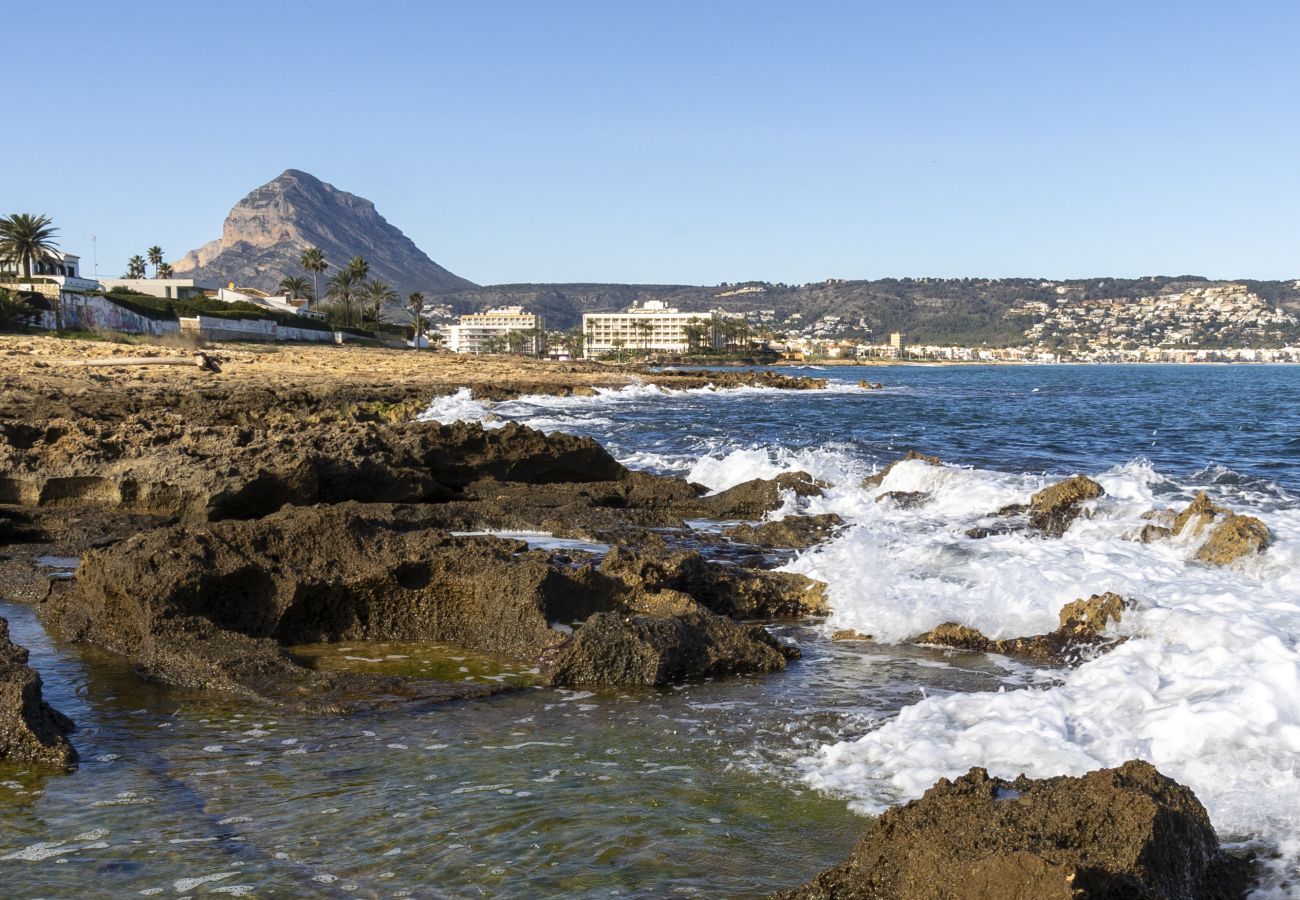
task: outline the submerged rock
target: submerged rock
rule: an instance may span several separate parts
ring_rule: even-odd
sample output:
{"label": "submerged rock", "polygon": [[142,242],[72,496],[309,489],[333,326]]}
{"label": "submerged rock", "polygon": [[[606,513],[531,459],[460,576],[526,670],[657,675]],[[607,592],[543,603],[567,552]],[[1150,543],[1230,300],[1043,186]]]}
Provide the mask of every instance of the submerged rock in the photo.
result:
{"label": "submerged rock", "polygon": [[1067,603],[1059,613],[1059,627],[1050,633],[1025,637],[994,640],[975,629],[952,622],[945,623],[915,638],[914,643],[937,645],[957,649],[1022,657],[1038,661],[1069,664],[1079,661],[1084,651],[1112,646],[1121,639],[1105,637],[1104,630],[1110,623],[1120,621],[1123,610],[1133,606],[1133,602],[1110,592]]}
{"label": "submerged rock", "polygon": [[754,525],[746,523],[724,530],[723,535],[741,543],[759,547],[799,549],[806,548],[829,538],[844,522],[841,517],[833,513],[808,516],[792,515],[779,520]]}
{"label": "submerged rock", "polygon": [[670,617],[619,614],[614,612],[596,613],[574,634],[573,639],[547,655],[546,664],[551,683],[563,685],[620,684],[639,685],[665,685],[694,678],[777,671],[784,668],[787,659],[797,656],[797,649],[779,644],[762,626],[746,626],[703,610]]}
{"label": "submerged rock", "polygon": [[905,456],[892,462],[879,472],[862,479],[862,487],[870,488],[880,486],[895,466],[901,462],[918,461],[934,466],[942,466],[943,464],[939,457],[923,454],[915,450],[909,450]]}
{"label": "submerged rock", "polygon": [[28,665],[28,650],[10,641],[8,621],[0,617],[0,760],[29,763],[53,770],[67,771],[75,767],[79,757],[67,737],[74,729],[72,721],[43,701],[41,677]]}
{"label": "submerged rock", "polygon": [[1101,497],[1105,493],[1100,484],[1086,476],[1076,475],[1066,480],[1052,485],[1034,494],[1031,498],[1028,510],[1030,526],[1052,537],[1061,537],[1082,511],[1082,503]]}
{"label": "submerged rock", "polygon": [[1003,780],[975,767],[953,782],[942,778],[919,799],[885,812],[868,830],[845,863],[826,871],[802,887],[776,896],[790,900],[1184,900],[1225,900],[1243,897],[1251,882],[1251,864],[1224,855],[1205,809],[1189,789],[1164,776],[1146,762],[1130,761],[1117,768],[1093,771],[1081,777]]}
{"label": "submerged rock", "polygon": [[890,491],[881,494],[875,498],[875,502],[880,503],[885,502],[902,509],[908,509],[917,507],[929,502],[933,498],[929,492],[921,491]]}
{"label": "submerged rock", "polygon": [[[1237,514],[1230,509],[1213,504],[1206,493],[1200,491],[1192,502],[1173,519],[1169,536],[1184,536],[1192,540],[1204,534],[1195,556],[1197,560],[1214,565],[1226,565],[1244,557],[1261,553],[1272,544],[1272,534],[1267,525],[1256,517]],[[1147,527],[1143,529],[1142,540],[1147,541],[1164,536],[1158,533],[1148,536]]]}

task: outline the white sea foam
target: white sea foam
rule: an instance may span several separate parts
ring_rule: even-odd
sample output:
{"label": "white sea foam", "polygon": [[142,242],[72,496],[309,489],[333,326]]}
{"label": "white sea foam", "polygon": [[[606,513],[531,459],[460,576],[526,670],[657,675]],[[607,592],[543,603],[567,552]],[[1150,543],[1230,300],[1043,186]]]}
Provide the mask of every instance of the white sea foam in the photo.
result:
{"label": "white sea foam", "polygon": [[[595,388],[593,395],[579,396],[526,395],[513,400],[495,402],[473,399],[470,388],[461,388],[453,394],[436,398],[417,419],[448,424],[456,422],[479,422],[488,427],[499,427],[506,421],[518,421],[543,431],[561,430],[579,424],[589,427],[607,426],[615,424],[609,416],[633,404],[673,397],[702,396],[743,400],[765,395],[783,394],[785,389],[764,387],[740,387],[718,388],[710,386],[680,390],[663,388],[648,384],[632,384],[618,388]],[[850,385],[834,384],[808,393],[840,393],[860,390]]]}
{"label": "white sea foam", "polygon": [[[833,612],[826,628],[853,628],[886,641],[902,641],[946,621],[957,621],[999,638],[1053,629],[1063,603],[1109,589],[1139,601],[1117,628],[1129,641],[1061,676],[1058,683],[1018,690],[927,697],[858,740],[831,743],[801,762],[805,781],[818,788],[847,796],[864,812],[918,796],[940,776],[953,777],[978,764],[1002,776],[1076,774],[1142,757],[1195,791],[1223,835],[1261,837],[1277,843],[1292,862],[1300,855],[1300,694],[1300,508],[1276,502],[1277,491],[1234,491],[1236,510],[1262,515],[1275,532],[1276,544],[1260,557],[1220,569],[1194,562],[1191,542],[1134,542],[1144,510],[1187,502],[1191,487],[1174,485],[1141,460],[1096,476],[1107,492],[1059,541],[1018,533],[972,540],[964,532],[981,514],[1028,497],[1045,479],[906,462],[896,467],[877,490],[841,489],[811,506],[841,513],[852,525],[841,536],[796,560],[789,568],[826,581]],[[932,502],[906,510],[874,498],[889,490],[926,491]],[[1242,506],[1252,496],[1268,507]]]}

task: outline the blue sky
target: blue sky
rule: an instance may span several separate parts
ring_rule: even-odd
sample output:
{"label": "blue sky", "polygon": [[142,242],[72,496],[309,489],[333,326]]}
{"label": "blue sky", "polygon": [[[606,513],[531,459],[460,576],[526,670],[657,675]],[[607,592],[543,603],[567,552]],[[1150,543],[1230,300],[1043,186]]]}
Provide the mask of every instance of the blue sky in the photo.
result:
{"label": "blue sky", "polygon": [[1214,277],[1300,277],[1300,3],[566,3],[189,3],[163,3],[64,2],[55,21],[39,3],[7,12],[7,33],[33,35],[35,88],[9,96],[28,108],[0,143],[0,208],[50,214],[60,226],[63,246],[90,261],[94,233],[101,275],[119,275],[128,256],[158,242],[172,259],[215,237],[229,208],[251,189],[292,166],[367,198],[441,264],[478,283],[575,280],[704,283],[756,279],[801,283],[826,277],[1205,274]]}

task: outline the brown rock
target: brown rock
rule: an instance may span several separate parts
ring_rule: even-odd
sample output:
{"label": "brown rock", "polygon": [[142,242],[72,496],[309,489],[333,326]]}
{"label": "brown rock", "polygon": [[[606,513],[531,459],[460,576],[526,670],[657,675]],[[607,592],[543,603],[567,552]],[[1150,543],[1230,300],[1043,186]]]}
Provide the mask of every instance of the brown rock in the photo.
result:
{"label": "brown rock", "polygon": [[873,640],[873,636],[862,633],[852,629],[840,629],[832,633],[831,641],[847,642],[868,641]]}
{"label": "brown rock", "polygon": [[844,523],[841,517],[833,513],[809,516],[792,515],[779,520],[755,525],[746,523],[724,530],[723,535],[737,542],[759,547],[802,549],[828,539]]}
{"label": "brown rock", "polygon": [[957,623],[945,623],[913,640],[917,643],[929,644],[970,651],[1002,654],[1057,664],[1071,664],[1080,662],[1086,650],[1112,647],[1120,641],[1103,636],[1106,625],[1120,620],[1123,610],[1132,607],[1132,602],[1113,593],[1106,593],[1066,604],[1059,613],[1060,625],[1055,631],[1040,635],[998,640],[990,639],[977,630]]}
{"label": "brown rock", "polygon": [[[1272,534],[1267,525],[1257,518],[1238,514],[1229,509],[1215,505],[1204,492],[1199,492],[1192,502],[1174,518],[1171,531],[1173,535],[1186,535],[1194,537],[1203,531],[1209,530],[1195,555],[1199,561],[1214,565],[1226,565],[1244,557],[1261,553],[1272,544]],[[1146,542],[1149,538],[1146,532],[1153,526],[1145,526],[1140,537]],[[1165,536],[1155,532],[1152,537]]]}
{"label": "brown rock", "polygon": [[591,616],[566,644],[547,654],[546,664],[550,682],[563,685],[614,684],[664,685],[695,678],[778,671],[785,667],[787,657],[798,655],[795,649],[782,646],[760,626],[743,626],[726,618],[703,610],[669,618],[604,612]]}
{"label": "brown rock", "polygon": [[707,497],[700,498],[697,505],[701,512],[711,518],[724,519],[757,519],[781,506],[783,501],[781,495],[782,490],[792,490],[796,496],[803,497],[820,495],[826,486],[805,472],[781,473],[774,479],[754,479]]}
{"label": "brown rock", "polygon": [[10,641],[8,621],[0,617],[0,760],[33,764],[45,768],[66,772],[75,767],[79,757],[66,736],[75,729],[71,720],[48,705],[42,698],[42,683],[39,675],[28,666],[28,650]]}
{"label": "brown rock", "polygon": [[1077,475],[1043,489],[1033,495],[1029,505],[1029,517],[1031,526],[1051,537],[1060,537],[1080,514],[1082,503],[1102,496],[1104,492],[1099,484],[1086,476]]}
{"label": "brown rock", "polygon": [[229,425],[191,426],[172,414],[138,414],[119,424],[90,420],[52,420],[39,429],[12,423],[0,424],[0,502],[30,507],[89,506],[177,516],[192,520],[257,517],[287,504],[308,505],[319,502],[425,502],[455,499],[467,484],[481,479],[538,484],[619,481],[629,473],[592,440],[565,435],[546,435],[516,424],[490,430],[475,424],[404,423],[400,424],[344,423],[273,425],[259,428]]}
{"label": "brown rock", "polygon": [[918,800],[886,811],[869,829],[846,861],[797,889],[776,896],[790,900],[1098,900],[1225,900],[1243,897],[1252,880],[1251,864],[1225,856],[1203,806],[1189,789],[1164,776],[1148,763],[1133,760],[1117,768],[1097,770],[1080,777],[998,779],[977,767],[954,781],[941,779]]}
{"label": "brown rock", "polygon": [[795,573],[777,572],[723,565],[704,560],[697,551],[680,551],[664,553],[637,552],[615,547],[601,562],[600,573],[619,579],[631,590],[670,590],[687,594],[707,608],[719,614],[748,618],[793,618],[828,613],[824,584]]}

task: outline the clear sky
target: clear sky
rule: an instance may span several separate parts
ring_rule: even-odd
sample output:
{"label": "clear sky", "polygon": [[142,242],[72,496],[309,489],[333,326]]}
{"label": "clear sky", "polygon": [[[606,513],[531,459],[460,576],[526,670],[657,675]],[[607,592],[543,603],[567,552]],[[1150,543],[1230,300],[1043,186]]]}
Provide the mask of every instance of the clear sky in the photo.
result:
{"label": "clear sky", "polygon": [[0,145],[0,210],[49,213],[61,228],[62,248],[82,254],[88,274],[96,234],[99,275],[120,275],[128,256],[158,242],[172,259],[218,235],[225,213],[249,190],[294,167],[375,202],[380,212],[446,268],[480,283],[535,281],[717,282],[757,279],[797,283],[829,277],[1203,274],[1213,277],[1300,278],[1300,2],[951,3],[553,2],[108,2],[72,2],[16,5],[4,15],[10,76],[32,80],[7,92],[11,117]]}

